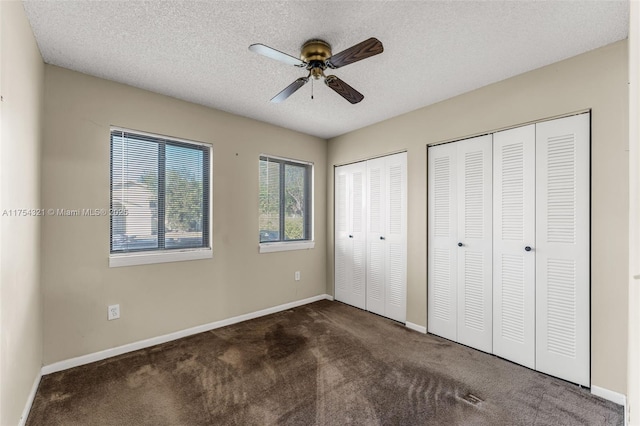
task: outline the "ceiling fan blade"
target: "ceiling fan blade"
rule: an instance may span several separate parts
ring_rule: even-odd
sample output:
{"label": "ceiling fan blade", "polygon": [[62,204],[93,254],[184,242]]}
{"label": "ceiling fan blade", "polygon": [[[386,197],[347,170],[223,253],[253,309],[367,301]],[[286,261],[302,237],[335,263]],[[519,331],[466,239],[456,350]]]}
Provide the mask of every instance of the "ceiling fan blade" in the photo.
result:
{"label": "ceiling fan blade", "polygon": [[382,53],[384,49],[382,44],[377,38],[370,38],[349,48],[331,57],[327,61],[327,65],[331,68],[335,69],[361,60]]}
{"label": "ceiling fan blade", "polygon": [[328,86],[352,104],[355,104],[363,100],[364,96],[356,90],[346,83],[334,75],[326,76],[325,83]]}
{"label": "ceiling fan blade", "polygon": [[271,99],[270,102],[274,103],[278,103],[284,101],[296,91],[308,82],[309,78],[307,77],[299,78],[292,83]]}
{"label": "ceiling fan blade", "polygon": [[272,59],[274,59],[289,65],[300,67],[305,67],[306,63],[301,60],[297,58],[262,44],[253,44],[249,46],[249,50]]}

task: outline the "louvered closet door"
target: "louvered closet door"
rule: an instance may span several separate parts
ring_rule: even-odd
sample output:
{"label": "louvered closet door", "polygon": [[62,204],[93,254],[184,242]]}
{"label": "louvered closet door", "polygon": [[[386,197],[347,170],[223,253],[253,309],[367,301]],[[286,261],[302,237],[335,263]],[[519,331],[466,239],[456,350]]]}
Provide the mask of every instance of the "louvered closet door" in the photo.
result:
{"label": "louvered closet door", "polygon": [[385,241],[381,239],[385,231],[387,195],[385,174],[385,158],[378,158],[367,161],[367,195],[368,205],[367,228],[367,297],[366,310],[381,315],[385,315],[385,277],[386,273],[385,248]]}
{"label": "louvered closet door", "polygon": [[458,208],[457,279],[458,287],[457,310],[457,340],[461,343],[488,352],[492,351],[492,135],[488,135],[457,142],[457,180]]}
{"label": "louvered closet door", "polygon": [[365,305],[366,283],[366,244],[365,240],[366,206],[365,182],[366,176],[366,162],[361,162],[335,168],[335,292],[336,300],[364,309]]}
{"label": "louvered closet door", "polygon": [[335,242],[335,258],[334,262],[335,274],[335,296],[336,300],[343,301],[348,298],[348,287],[350,279],[350,274],[348,269],[352,255],[352,246],[351,242],[348,238],[348,217],[349,213],[348,206],[348,166],[336,167],[334,180],[335,188],[335,234],[334,238]]}
{"label": "louvered closet door", "polygon": [[497,355],[533,369],[535,365],[535,189],[535,125],[531,125],[495,133],[493,139],[493,179],[494,185],[493,202],[493,353]]}
{"label": "louvered closet door", "polygon": [[428,277],[428,332],[453,340],[457,340],[457,316],[456,312],[457,300],[457,255],[458,251],[457,242],[457,185],[456,180],[457,152],[456,143],[428,147],[428,251],[427,255]]}
{"label": "louvered closet door", "polygon": [[387,195],[386,199],[385,218],[383,239],[385,254],[385,293],[384,316],[402,322],[406,322],[406,270],[407,258],[406,254],[407,238],[406,230],[407,198],[406,189],[407,175],[407,160],[406,152],[385,157],[385,191]]}
{"label": "louvered closet door", "polygon": [[590,136],[589,113],[536,124],[536,163],[537,167],[536,184],[536,370],[586,386],[590,386],[589,301],[589,155]]}

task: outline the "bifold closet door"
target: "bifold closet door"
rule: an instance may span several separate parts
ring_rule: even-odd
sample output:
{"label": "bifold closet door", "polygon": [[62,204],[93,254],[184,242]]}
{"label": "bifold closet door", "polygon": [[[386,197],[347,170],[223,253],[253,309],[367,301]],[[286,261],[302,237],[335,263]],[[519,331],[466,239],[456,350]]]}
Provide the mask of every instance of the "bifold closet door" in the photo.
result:
{"label": "bifold closet door", "polygon": [[588,113],[539,123],[496,133],[491,135],[428,148],[428,330],[432,333],[505,358],[545,373],[586,386],[590,386],[590,227],[590,117]]}
{"label": "bifold closet door", "polygon": [[454,341],[457,340],[457,258],[458,253],[457,240],[457,228],[458,224],[457,213],[457,147],[455,143],[449,143],[428,148],[428,251],[427,259],[428,277],[428,328],[429,332]]}
{"label": "bifold closet door", "polygon": [[493,353],[504,358],[534,369],[535,363],[535,191],[535,124],[495,133],[493,139],[493,272]]}
{"label": "bifold closet door", "polygon": [[367,278],[367,310],[401,322],[406,322],[406,208],[407,204],[406,189],[407,176],[406,153],[400,153],[367,161]]}
{"label": "bifold closet door", "polygon": [[366,172],[366,162],[360,162],[344,166],[336,167],[335,172],[335,299],[365,310],[366,304],[366,194],[365,190]]}
{"label": "bifold closet door", "polygon": [[458,169],[457,188],[458,199],[457,203],[458,227],[457,281],[458,287],[457,314],[457,342],[488,352],[492,352],[492,169],[492,135],[485,135],[456,143]]}
{"label": "bifold closet door", "polygon": [[407,232],[407,153],[403,152],[385,157],[385,184],[386,198],[384,232],[381,236],[384,243],[385,261],[386,270],[385,275],[385,311],[384,316],[403,323],[406,321],[406,310]]}
{"label": "bifold closet door", "polygon": [[492,215],[492,159],[491,136],[487,135],[458,142],[428,148],[428,283],[428,320],[429,332],[489,352],[492,348]]}
{"label": "bifold closet door", "polygon": [[589,335],[590,295],[589,252],[590,242],[589,213],[590,209],[589,190],[590,114],[574,116],[536,124],[536,360],[536,370],[586,386],[590,385],[590,350]]}

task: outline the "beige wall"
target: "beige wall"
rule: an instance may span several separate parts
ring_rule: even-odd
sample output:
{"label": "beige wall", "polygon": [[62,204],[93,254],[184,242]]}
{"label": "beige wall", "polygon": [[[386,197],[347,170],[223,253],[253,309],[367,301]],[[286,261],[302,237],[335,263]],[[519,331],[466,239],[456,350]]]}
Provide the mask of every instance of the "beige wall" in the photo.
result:
{"label": "beige wall", "polygon": [[[109,208],[109,129],[111,125],[213,144],[213,259],[115,268],[108,268],[109,242],[109,217],[46,217],[42,224],[42,280],[44,299],[44,365],[55,362],[325,293],[326,284],[326,141],[263,123],[53,66],[47,65],[45,71],[44,136],[42,154],[42,205],[48,208]],[[315,162],[315,249],[262,254],[258,254],[258,157],[262,153]],[[121,319],[107,322],[107,305],[120,303]],[[294,281],[295,270],[301,271],[302,281]]]}
{"label": "beige wall", "polygon": [[629,217],[629,316],[628,381],[627,406],[631,415],[627,417],[630,425],[640,425],[640,414],[637,409],[640,405],[640,116],[640,1],[630,1],[629,56],[629,156],[629,196],[630,200]]}
{"label": "beige wall", "polygon": [[[0,108],[1,123],[0,172],[0,214],[9,209],[31,209],[40,207],[40,163],[41,123],[44,65],[25,15],[21,2],[0,2],[1,61],[0,70],[0,92],[3,98]],[[40,371],[42,360],[42,300],[39,280],[40,258],[40,218],[7,216],[2,215],[0,230],[0,341],[0,425],[14,425],[18,424],[34,382]]]}
{"label": "beige wall", "polygon": [[328,151],[328,220],[327,261],[328,293],[333,294],[333,166],[401,150],[408,150],[408,290],[407,321],[425,326],[427,317],[426,252],[427,182],[426,145],[461,138],[586,109],[592,109],[592,254],[591,259],[592,335],[592,384],[626,395],[626,376],[628,257],[628,142],[627,42],[623,41],[575,57],[483,88],[330,140]]}

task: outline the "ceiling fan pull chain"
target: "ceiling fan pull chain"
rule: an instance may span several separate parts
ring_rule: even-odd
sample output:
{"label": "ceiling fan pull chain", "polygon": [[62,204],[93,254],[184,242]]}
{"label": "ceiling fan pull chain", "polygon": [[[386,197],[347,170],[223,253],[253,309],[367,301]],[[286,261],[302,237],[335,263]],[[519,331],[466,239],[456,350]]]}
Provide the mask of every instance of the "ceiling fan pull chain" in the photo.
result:
{"label": "ceiling fan pull chain", "polygon": [[311,97],[312,101],[314,98],[313,91],[314,87],[314,83],[312,78],[311,83],[312,81]]}

